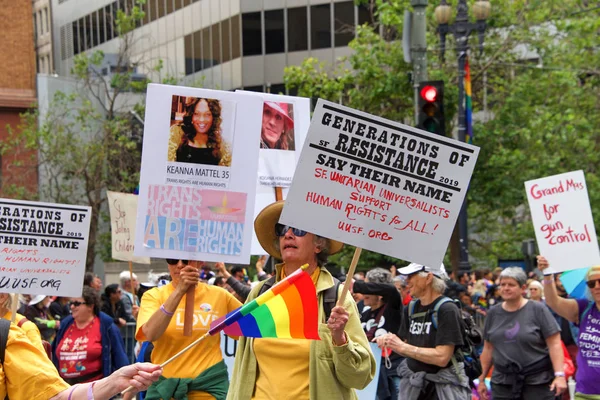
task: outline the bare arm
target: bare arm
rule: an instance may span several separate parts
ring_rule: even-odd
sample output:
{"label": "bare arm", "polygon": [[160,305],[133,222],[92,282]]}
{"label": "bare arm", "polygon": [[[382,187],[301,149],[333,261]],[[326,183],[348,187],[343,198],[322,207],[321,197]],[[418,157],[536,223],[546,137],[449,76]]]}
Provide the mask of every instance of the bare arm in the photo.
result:
{"label": "bare arm", "polygon": [[482,354],[480,356],[480,360],[482,368],[482,373],[479,379],[480,383],[484,381],[492,365],[492,361],[493,345],[488,341],[484,341],[484,346]]}
{"label": "bare arm", "polygon": [[[562,317],[573,323],[579,323],[579,309],[576,300],[572,299],[565,299],[559,296],[558,295],[554,278],[554,275],[548,275],[543,278],[544,288],[544,292],[546,303],[551,309]],[[548,261],[542,256],[537,256],[538,263],[538,267],[542,272],[549,267]]]}
{"label": "bare arm", "polygon": [[439,345],[434,348],[429,348],[419,347],[405,343],[397,336],[393,334],[386,334],[376,338],[376,342],[380,348],[386,347],[398,354],[428,364],[444,367],[448,364],[454,353],[455,345]]}
{"label": "bare arm", "polygon": [[567,389],[566,379],[564,375],[564,356],[559,332],[546,338],[546,341],[554,372],[563,373],[563,376],[556,376],[551,385],[550,389],[555,390],[557,395],[559,395]]}

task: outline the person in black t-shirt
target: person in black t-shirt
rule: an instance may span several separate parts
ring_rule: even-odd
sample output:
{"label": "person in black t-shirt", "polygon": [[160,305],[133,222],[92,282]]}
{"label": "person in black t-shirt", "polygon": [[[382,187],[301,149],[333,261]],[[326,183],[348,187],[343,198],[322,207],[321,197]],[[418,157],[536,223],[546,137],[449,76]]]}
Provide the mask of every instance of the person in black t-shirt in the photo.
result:
{"label": "person in black t-shirt", "polygon": [[407,358],[399,365],[398,372],[401,378],[399,393],[399,399],[416,400],[470,400],[471,393],[469,382],[464,370],[464,366],[457,354],[453,362],[452,358],[455,353],[455,348],[463,344],[460,310],[453,302],[442,303],[437,312],[437,325],[434,321],[434,311],[438,302],[445,298],[442,294],[446,288],[445,280],[447,276],[443,267],[433,268],[413,263],[399,270],[400,274],[408,276],[407,282],[411,294],[416,300],[411,314],[409,310],[411,305],[405,308],[401,325],[397,336],[391,333],[375,338],[381,348],[387,348]]}
{"label": "person in black t-shirt", "polygon": [[[352,292],[363,294],[364,307],[361,313],[361,324],[369,341],[391,332],[397,332],[401,323],[403,307],[400,294],[392,282],[391,272],[382,268],[376,268],[367,272],[365,281],[355,280],[352,287]],[[377,400],[396,400],[398,396],[398,391],[400,379],[397,373],[397,367],[403,359],[399,354],[388,351],[392,354],[382,354],[389,357],[391,364],[390,368],[385,367],[385,358],[382,359],[377,390]]]}

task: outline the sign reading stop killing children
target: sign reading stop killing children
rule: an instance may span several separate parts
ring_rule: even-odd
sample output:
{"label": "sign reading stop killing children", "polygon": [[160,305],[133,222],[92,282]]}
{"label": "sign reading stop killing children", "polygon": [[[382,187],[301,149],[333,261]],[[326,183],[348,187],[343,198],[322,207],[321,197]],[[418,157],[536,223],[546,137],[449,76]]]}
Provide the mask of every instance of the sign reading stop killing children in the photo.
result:
{"label": "sign reading stop killing children", "polygon": [[138,257],[133,255],[134,246],[138,197],[137,195],[117,192],[107,191],[107,195],[109,207],[111,226],[112,258],[116,260],[129,261],[144,264],[150,264],[150,257]]}
{"label": "sign reading stop killing children", "polygon": [[85,270],[91,213],[90,207],[14,200],[0,199],[0,292],[7,293],[38,294],[68,297],[80,297]]}
{"label": "sign reading stop killing children", "polygon": [[477,147],[448,138],[433,134],[320,99],[314,112],[308,134],[283,211],[280,222],[316,234],[394,257],[430,266],[439,266],[442,261],[469,184],[479,151]]}
{"label": "sign reading stop killing children", "polygon": [[600,253],[584,175],[583,171],[580,170],[524,182],[538,246],[540,253],[548,259],[550,266],[545,273],[555,273],[574,269],[585,268],[600,264]]}
{"label": "sign reading stop killing children", "polygon": [[249,263],[261,121],[263,103],[260,97],[242,93],[152,84],[148,86],[140,185],[134,255],[139,256],[244,263]]}

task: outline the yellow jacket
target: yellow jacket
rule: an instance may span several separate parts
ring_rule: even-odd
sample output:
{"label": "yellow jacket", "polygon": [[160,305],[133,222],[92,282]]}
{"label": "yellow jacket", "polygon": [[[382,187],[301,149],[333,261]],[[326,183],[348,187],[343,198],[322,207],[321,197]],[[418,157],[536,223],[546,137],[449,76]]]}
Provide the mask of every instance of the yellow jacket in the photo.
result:
{"label": "yellow jacket", "polygon": [[[20,327],[23,331],[32,344],[46,354],[46,351],[42,344],[41,334],[38,328],[34,323],[30,321],[24,316],[16,312],[16,316],[14,324],[18,326],[21,320],[25,319],[26,320]],[[10,309],[2,318],[10,321],[12,316]]]}
{"label": "yellow jacket", "polygon": [[[370,383],[376,373],[376,363],[365,334],[362,328],[357,308],[351,295],[345,297],[344,308],[349,312],[349,320],[345,328],[348,343],[342,346],[337,347],[333,345],[330,332],[325,323],[319,323],[319,334],[322,340],[315,340],[310,342],[309,363],[309,382],[310,400],[325,400],[336,399],[345,400],[358,399],[354,389],[363,389]],[[243,338],[239,340],[227,400],[251,400],[256,382],[257,364],[253,351],[253,338]],[[323,297],[323,292],[334,285],[333,277],[326,269],[322,267],[316,286],[319,303],[319,320],[324,322]],[[248,297],[247,302],[252,301],[257,295],[265,280],[252,290]],[[277,281],[279,281],[283,264],[278,264],[277,269]]]}

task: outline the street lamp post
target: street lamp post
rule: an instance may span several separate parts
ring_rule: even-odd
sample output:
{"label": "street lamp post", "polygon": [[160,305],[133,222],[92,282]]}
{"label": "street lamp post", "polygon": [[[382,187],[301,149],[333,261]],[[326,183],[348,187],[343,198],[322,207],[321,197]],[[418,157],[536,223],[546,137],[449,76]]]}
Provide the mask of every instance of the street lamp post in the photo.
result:
{"label": "street lamp post", "polygon": [[[489,16],[491,8],[489,1],[481,0],[476,1],[473,6],[473,13],[476,18],[476,23],[469,22],[468,7],[466,0],[459,0],[457,7],[457,15],[454,23],[449,24],[451,13],[451,7],[447,4],[446,0],[442,0],[440,5],[435,9],[435,17],[438,23],[438,32],[440,36],[440,42],[441,58],[443,59],[445,51],[446,35],[450,33],[454,35],[456,42],[456,49],[458,60],[458,140],[464,142],[466,138],[466,119],[464,106],[465,100],[464,86],[465,68],[465,61],[469,47],[468,40],[471,33],[475,31],[478,33],[480,54],[483,50],[484,36],[486,25],[486,20]],[[459,239],[460,245],[459,260],[459,271],[467,271],[471,270],[468,254],[467,205],[466,196],[459,215]]]}

